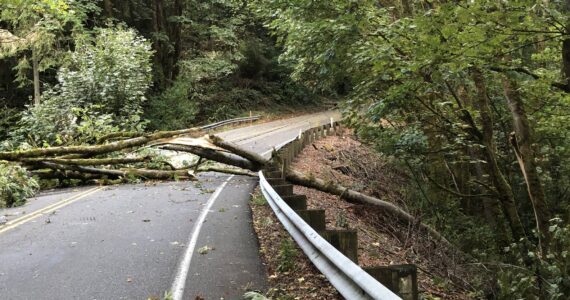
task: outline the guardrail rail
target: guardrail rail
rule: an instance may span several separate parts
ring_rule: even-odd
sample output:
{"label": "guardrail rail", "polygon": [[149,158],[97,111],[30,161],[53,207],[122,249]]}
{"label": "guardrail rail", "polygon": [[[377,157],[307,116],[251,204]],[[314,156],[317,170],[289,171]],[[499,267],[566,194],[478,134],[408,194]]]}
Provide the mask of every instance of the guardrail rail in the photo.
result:
{"label": "guardrail rail", "polygon": [[282,224],[306,255],[339,292],[345,299],[395,299],[418,300],[417,270],[415,265],[397,265],[363,268],[358,265],[358,248],[357,231],[353,229],[343,230],[327,230],[325,222],[325,211],[317,209],[307,209],[307,199],[305,195],[293,195],[293,185],[286,183],[284,172],[305,146],[320,138],[337,133],[341,125],[331,119],[331,123],[301,132],[298,137],[278,146],[272,158],[273,166],[259,173],[261,191]]}
{"label": "guardrail rail", "polygon": [[259,120],[262,117],[259,115],[256,116],[244,117],[230,119],[217,122],[201,126],[200,128],[204,130],[210,130],[224,126],[232,124],[235,124],[245,122],[251,122]]}

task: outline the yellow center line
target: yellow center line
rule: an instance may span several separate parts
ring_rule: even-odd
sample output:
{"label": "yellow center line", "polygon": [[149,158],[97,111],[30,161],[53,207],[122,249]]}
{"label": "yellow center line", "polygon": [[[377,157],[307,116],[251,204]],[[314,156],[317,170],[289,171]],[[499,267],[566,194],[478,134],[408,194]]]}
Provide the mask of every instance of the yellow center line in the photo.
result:
{"label": "yellow center line", "polygon": [[41,215],[50,213],[54,211],[70,204],[88,196],[97,192],[103,189],[103,187],[95,187],[79,194],[62,200],[38,210],[19,218],[13,220],[8,222],[0,227],[0,234],[17,227],[34,219]]}

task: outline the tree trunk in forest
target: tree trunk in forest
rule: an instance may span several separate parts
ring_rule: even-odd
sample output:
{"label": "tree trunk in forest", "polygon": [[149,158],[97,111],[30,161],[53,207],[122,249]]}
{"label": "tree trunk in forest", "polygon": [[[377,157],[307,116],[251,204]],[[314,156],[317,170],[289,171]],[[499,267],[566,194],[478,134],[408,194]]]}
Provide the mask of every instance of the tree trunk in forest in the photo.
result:
{"label": "tree trunk in forest", "polygon": [[403,13],[405,17],[412,17],[413,15],[413,8],[411,3],[410,0],[402,0],[401,3],[402,3]]}
{"label": "tree trunk in forest", "polygon": [[[500,218],[501,212],[499,205],[496,199],[486,197],[481,199],[483,208],[483,215],[485,219],[490,226],[490,228],[497,228],[494,232],[497,248],[500,249],[509,245],[508,230],[504,223]],[[463,115],[462,119],[466,120],[467,124],[471,124],[471,126],[476,126],[474,123],[473,118],[467,110],[463,109],[465,107],[474,107],[473,99],[472,98],[467,91],[466,87],[464,85],[460,85],[457,91],[457,101],[460,102],[463,98],[464,103],[458,103],[462,109]],[[473,166],[472,175],[480,181],[484,181],[484,172],[482,163],[478,162]],[[482,155],[472,148],[468,146],[467,152],[470,156],[481,160],[483,155]],[[479,187],[476,189],[478,194],[483,194]],[[483,137],[481,133],[479,137]],[[473,138],[477,138],[476,134]]]}
{"label": "tree trunk in forest", "polygon": [[34,46],[32,49],[32,61],[33,75],[34,97],[33,102],[34,100],[34,106],[38,106],[40,103],[41,93],[40,88],[40,84],[39,63],[39,59],[37,53],[37,51]]}
{"label": "tree trunk in forest", "polygon": [[[570,92],[570,38],[568,36],[570,29],[570,22],[566,27],[565,34],[566,38],[562,41],[562,74],[563,78],[562,83],[564,86],[566,92]],[[570,1],[564,1],[565,3],[563,7],[562,11],[566,13],[570,12]]]}
{"label": "tree trunk in forest", "polygon": [[[182,51],[182,24],[180,21],[172,22],[170,25],[172,29],[171,34],[171,38],[174,44],[174,54],[169,56],[170,60],[170,66],[169,79],[173,80],[177,77],[179,72],[178,63],[177,63],[180,58]],[[184,6],[182,0],[174,0],[174,16],[181,17],[184,12]]]}
{"label": "tree trunk in forest", "polygon": [[570,38],[566,38],[568,39],[563,40],[562,47],[562,60],[563,64],[562,66],[563,84],[565,85],[566,91],[570,91]]}
{"label": "tree trunk in forest", "polygon": [[533,133],[526,114],[520,93],[519,94],[517,83],[507,77],[503,77],[503,87],[505,96],[513,119],[514,135],[511,140],[521,171],[523,174],[527,189],[533,208],[539,235],[539,244],[543,255],[547,255],[550,239],[549,227],[550,213],[546,203],[546,199],[543,186],[538,173],[535,157],[535,153],[532,147],[533,139]]}
{"label": "tree trunk in forest", "polygon": [[488,173],[499,195],[499,200],[504,214],[509,224],[514,240],[518,241],[522,238],[526,238],[526,234],[517,210],[516,203],[512,189],[499,167],[497,161],[496,152],[496,148],[493,137],[494,125],[486,88],[485,80],[483,75],[480,70],[473,68],[472,73],[477,93],[476,98],[477,105],[479,110],[482,127],[482,138],[481,142],[484,147],[483,152],[487,162]]}
{"label": "tree trunk in forest", "polygon": [[113,17],[113,5],[112,0],[104,0],[103,5],[104,3],[104,12],[106,17],[111,18]]}
{"label": "tree trunk in forest", "polygon": [[155,51],[154,60],[154,64],[160,77],[156,79],[160,88],[166,87],[166,82],[168,67],[164,65],[165,59],[168,55],[166,52],[168,47],[164,47],[164,42],[162,42],[160,38],[161,34],[165,34],[165,30],[164,11],[162,0],[153,0],[152,11],[152,29],[156,37],[153,40],[153,47]]}

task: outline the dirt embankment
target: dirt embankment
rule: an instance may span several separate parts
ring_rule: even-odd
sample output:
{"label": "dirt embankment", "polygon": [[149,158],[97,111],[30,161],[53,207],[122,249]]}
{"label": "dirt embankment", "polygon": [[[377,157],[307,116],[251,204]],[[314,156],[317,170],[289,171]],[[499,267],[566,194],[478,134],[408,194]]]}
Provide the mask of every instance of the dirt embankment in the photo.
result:
{"label": "dirt embankment", "polygon": [[[358,230],[359,262],[360,266],[371,266],[412,263],[418,265],[418,278],[420,291],[427,299],[470,299],[469,271],[463,267],[463,261],[457,258],[452,250],[444,248],[418,233],[417,229],[402,225],[386,216],[379,210],[373,207],[345,202],[338,197],[296,185],[293,192],[307,195],[309,208],[325,209],[327,228],[352,228]],[[410,182],[408,176],[397,168],[388,160],[361,143],[347,130],[342,135],[326,137],[306,147],[298,157],[292,167],[300,172],[311,173],[316,177],[339,183],[344,186],[396,204],[405,209],[407,204],[404,195],[405,188]],[[279,267],[283,260],[283,241],[289,238],[268,205],[252,205],[256,230],[259,235],[262,255],[266,261],[273,289],[269,294],[275,299],[342,299],[304,255],[298,248],[293,267],[287,272],[281,272]]]}

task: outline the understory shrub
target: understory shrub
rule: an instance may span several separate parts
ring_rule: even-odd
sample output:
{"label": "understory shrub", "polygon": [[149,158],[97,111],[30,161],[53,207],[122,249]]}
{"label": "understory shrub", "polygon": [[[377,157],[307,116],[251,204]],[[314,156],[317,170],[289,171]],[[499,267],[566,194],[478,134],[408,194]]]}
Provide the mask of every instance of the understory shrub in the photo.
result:
{"label": "understory shrub", "polygon": [[145,123],[141,120],[142,106],[146,99],[145,94],[151,83],[151,47],[148,41],[137,35],[133,29],[113,28],[97,29],[98,34],[93,38],[87,35],[76,38],[76,50],[71,54],[69,66],[60,68],[57,78],[59,83],[43,93],[40,105],[29,107],[18,124],[17,128],[11,135],[13,143],[16,147],[56,145],[94,141],[98,135],[120,130],[133,131],[143,131]]}
{"label": "understory shrub", "polygon": [[5,139],[9,136],[12,126],[19,120],[20,116],[19,110],[14,108],[4,107],[0,106],[0,141]]}
{"label": "understory shrub", "polygon": [[547,299],[551,300],[566,299],[570,293],[570,225],[564,223],[562,219],[558,218],[553,218],[550,222],[549,230],[552,236],[551,244],[549,253],[545,256],[541,255],[535,245],[523,245],[523,242],[515,243],[504,249],[512,264],[502,264],[498,273],[499,285],[499,292],[498,299]]}
{"label": "understory shrub", "polygon": [[0,208],[3,208],[17,206],[24,204],[26,198],[31,197],[39,190],[39,184],[35,179],[28,176],[27,170],[19,166],[7,163],[0,162]]}

